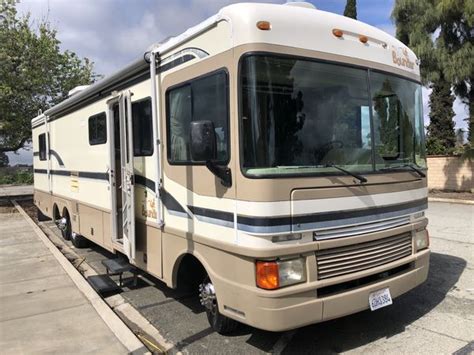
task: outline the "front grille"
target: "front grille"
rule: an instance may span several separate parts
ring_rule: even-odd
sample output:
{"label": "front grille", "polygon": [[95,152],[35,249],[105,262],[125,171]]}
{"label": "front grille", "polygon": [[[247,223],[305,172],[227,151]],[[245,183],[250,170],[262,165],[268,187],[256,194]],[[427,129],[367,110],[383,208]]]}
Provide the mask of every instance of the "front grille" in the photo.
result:
{"label": "front grille", "polygon": [[379,231],[393,228],[409,224],[410,222],[410,216],[404,216],[378,221],[369,222],[361,224],[342,227],[336,228],[324,229],[315,231],[313,234],[315,240],[323,240],[337,238],[348,237],[363,234],[371,233]]}
{"label": "front grille", "polygon": [[413,263],[408,263],[382,272],[357,279],[324,287],[317,290],[317,294],[320,298],[329,296],[343,292],[345,292],[374,283],[382,281],[407,271],[411,269]]}
{"label": "front grille", "polygon": [[410,232],[382,239],[341,247],[334,248],[318,251],[316,253],[318,279],[325,279],[357,272],[390,263],[408,256],[412,254],[412,240]]}

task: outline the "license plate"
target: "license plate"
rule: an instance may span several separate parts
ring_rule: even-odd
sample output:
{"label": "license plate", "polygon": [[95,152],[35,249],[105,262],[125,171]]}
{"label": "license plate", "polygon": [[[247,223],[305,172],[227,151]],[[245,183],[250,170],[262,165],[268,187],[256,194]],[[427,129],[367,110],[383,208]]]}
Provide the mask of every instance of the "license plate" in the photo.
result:
{"label": "license plate", "polygon": [[373,292],[369,294],[369,303],[371,311],[374,311],[380,308],[382,308],[386,306],[392,305],[392,299],[390,293],[389,288],[385,288],[380,290]]}

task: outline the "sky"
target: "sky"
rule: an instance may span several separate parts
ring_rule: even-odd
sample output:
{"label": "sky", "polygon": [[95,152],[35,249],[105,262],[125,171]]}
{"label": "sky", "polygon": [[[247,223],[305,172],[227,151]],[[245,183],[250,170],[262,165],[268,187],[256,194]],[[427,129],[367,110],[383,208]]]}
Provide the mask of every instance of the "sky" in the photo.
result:
{"label": "sky", "polygon": [[[177,35],[216,13],[221,7],[240,1],[225,0],[57,0],[20,0],[17,9],[20,14],[31,13],[31,20],[47,19],[58,32],[57,36],[60,41],[63,50],[70,49],[80,56],[90,58],[95,64],[95,70],[98,74],[109,75],[118,70],[141,55],[147,47],[168,37]],[[365,22],[394,35],[395,27],[389,17],[395,0],[357,0],[358,20]],[[310,0],[318,9],[342,14],[347,0]],[[454,104],[456,127],[467,127],[462,118],[467,117],[467,108],[458,99]],[[23,152],[9,155],[11,164],[32,162],[31,152]],[[424,102],[425,124],[428,124],[428,105],[429,89],[424,91]],[[244,0],[248,2],[284,3],[286,0]]]}

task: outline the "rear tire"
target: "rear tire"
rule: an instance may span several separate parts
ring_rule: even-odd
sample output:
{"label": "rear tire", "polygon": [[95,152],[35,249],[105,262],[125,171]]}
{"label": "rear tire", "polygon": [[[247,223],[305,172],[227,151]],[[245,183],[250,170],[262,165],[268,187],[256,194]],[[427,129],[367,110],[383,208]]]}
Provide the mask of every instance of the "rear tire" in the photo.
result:
{"label": "rear tire", "polygon": [[61,229],[61,233],[64,240],[70,240],[72,235],[72,230],[70,218],[68,213],[66,209],[63,218],[67,219],[66,220],[66,227],[63,229]]}
{"label": "rear tire", "polygon": [[208,321],[213,330],[222,335],[231,333],[238,329],[240,323],[234,320],[223,315],[219,311],[218,306],[217,299],[215,294],[213,285],[209,277],[206,277],[202,284],[199,286],[200,292],[200,296],[201,302],[205,308]]}

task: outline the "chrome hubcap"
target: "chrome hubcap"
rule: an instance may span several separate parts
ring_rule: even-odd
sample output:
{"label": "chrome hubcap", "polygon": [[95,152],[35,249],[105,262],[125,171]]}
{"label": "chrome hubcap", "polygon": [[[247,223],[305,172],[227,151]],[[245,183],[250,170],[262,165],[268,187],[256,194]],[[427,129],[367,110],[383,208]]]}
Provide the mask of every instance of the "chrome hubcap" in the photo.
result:
{"label": "chrome hubcap", "polygon": [[58,220],[57,221],[58,228],[62,231],[65,231],[67,228],[67,221],[66,217],[63,217]]}
{"label": "chrome hubcap", "polygon": [[207,309],[211,311],[215,308],[216,297],[214,287],[212,283],[208,281],[205,282],[199,285],[199,291],[200,303]]}

